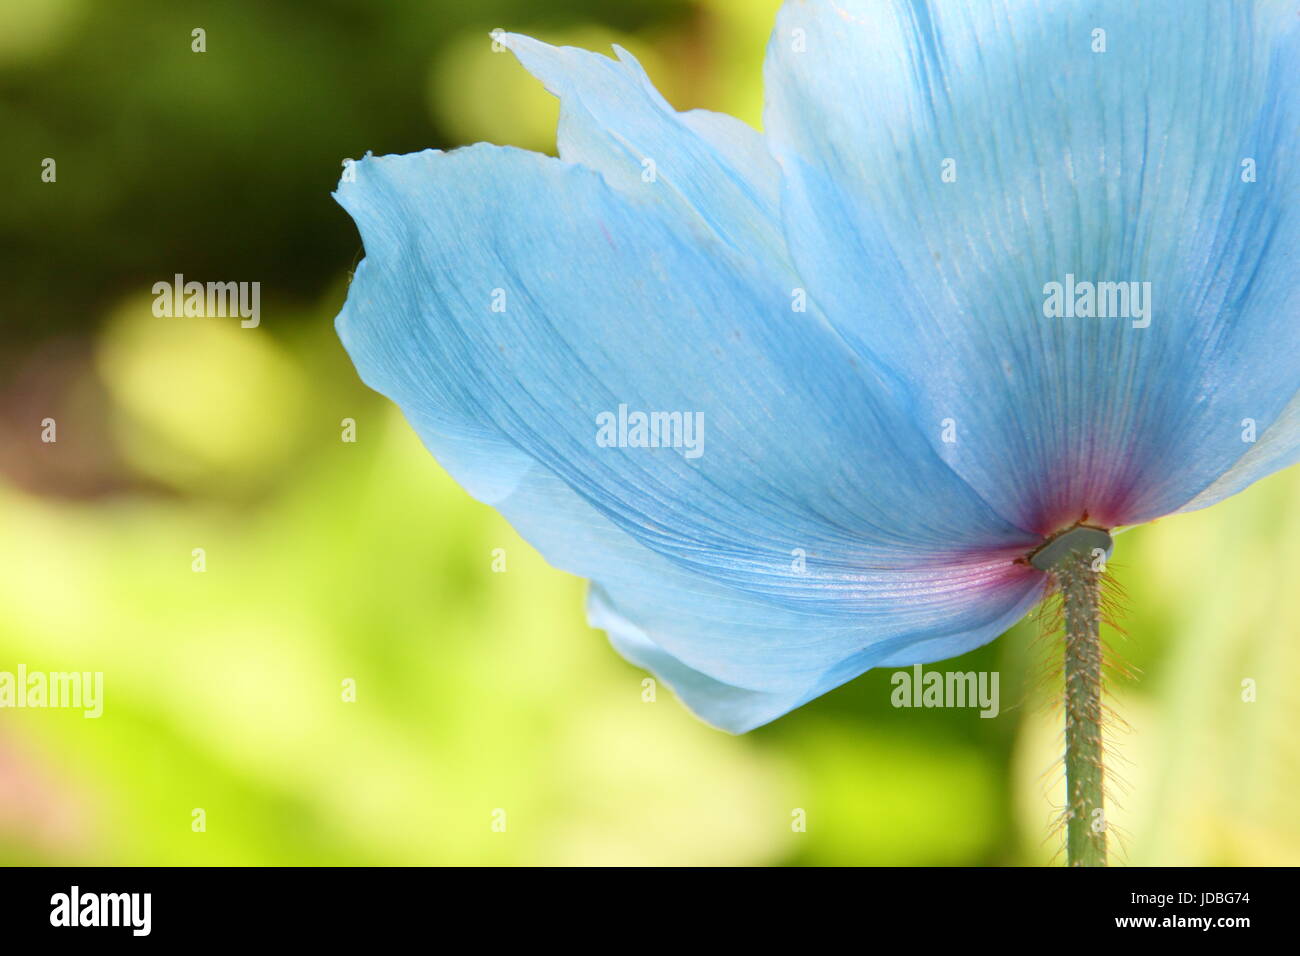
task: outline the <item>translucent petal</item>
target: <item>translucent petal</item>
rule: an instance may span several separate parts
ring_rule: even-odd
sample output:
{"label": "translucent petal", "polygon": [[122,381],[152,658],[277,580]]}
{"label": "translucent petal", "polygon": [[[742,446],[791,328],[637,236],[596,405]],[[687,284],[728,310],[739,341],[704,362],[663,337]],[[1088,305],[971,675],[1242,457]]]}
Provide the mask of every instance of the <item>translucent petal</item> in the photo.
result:
{"label": "translucent petal", "polygon": [[[1109,526],[1138,523],[1176,510],[1216,481],[1248,451],[1241,438],[1245,418],[1265,434],[1300,387],[1300,224],[1297,21],[1293,4],[1242,2],[1155,3],[1016,0],[971,4],[897,0],[809,0],[784,6],[768,55],[768,143],[785,170],[784,206],[791,252],[816,304],[865,356],[897,377],[939,452],[1004,518],[1043,535],[1082,518]],[[1049,317],[1056,282],[1063,300],[1072,281],[1075,305],[1087,312],[1086,282],[1113,317]],[[1277,431],[1282,454],[1253,456],[1264,468],[1294,459],[1294,428]]]}

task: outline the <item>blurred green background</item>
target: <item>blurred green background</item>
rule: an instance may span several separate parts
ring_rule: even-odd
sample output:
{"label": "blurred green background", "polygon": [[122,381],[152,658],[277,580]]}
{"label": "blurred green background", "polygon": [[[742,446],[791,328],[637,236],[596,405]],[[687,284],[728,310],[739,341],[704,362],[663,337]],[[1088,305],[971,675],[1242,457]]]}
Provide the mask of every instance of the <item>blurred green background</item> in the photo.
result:
{"label": "blurred green background", "polygon": [[[551,569],[493,512],[467,498],[428,456],[392,407],[359,384],[331,329],[361,247],[351,222],[329,197],[344,158],[487,140],[552,151],[556,105],[508,54],[493,53],[486,33],[497,26],[603,51],[616,41],[635,52],[675,106],[721,109],[760,123],[762,54],[777,0],[478,0],[176,3],[171,0],[0,0],[0,111],[6,191],[0,217],[5,262],[0,310],[0,669],[103,671],[105,714],[96,721],[71,710],[0,710],[0,862],[111,864],[1003,864],[1061,862],[1051,824],[1060,796],[1060,712],[1054,703],[1053,646],[1027,621],[990,646],[938,669],[1000,671],[1002,714],[891,708],[889,672],[873,672],[766,728],[736,739],[694,721],[665,689],[646,703],[640,673],[583,623],[583,583]],[[1112,647],[1139,678],[1112,683],[1116,785],[1110,820],[1124,833],[1116,863],[1299,864],[1300,704],[1300,472],[1293,469],[1212,510],[1125,532],[1112,565],[1131,606]],[[251,331],[228,319],[157,319],[151,313],[150,285],[180,272],[193,279],[262,282],[262,327]],[[40,442],[43,418],[57,419],[58,443]],[[40,181],[44,158],[57,160],[57,182]],[[191,52],[192,29],[206,30],[206,53]],[[356,420],[356,443],[340,440],[345,418]],[[1244,679],[1257,682],[1257,700],[1242,701]],[[205,550],[206,571],[192,571],[193,549]],[[507,571],[493,572],[494,551],[504,548]]]}

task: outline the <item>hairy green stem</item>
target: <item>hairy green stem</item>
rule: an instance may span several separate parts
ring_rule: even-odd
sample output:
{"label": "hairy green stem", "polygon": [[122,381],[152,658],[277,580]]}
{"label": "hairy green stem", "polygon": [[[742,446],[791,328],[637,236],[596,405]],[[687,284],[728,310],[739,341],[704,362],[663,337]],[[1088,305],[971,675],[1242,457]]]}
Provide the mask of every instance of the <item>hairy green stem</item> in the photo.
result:
{"label": "hairy green stem", "polygon": [[1104,801],[1104,746],[1102,732],[1102,709],[1101,580],[1113,542],[1107,531],[1080,524],[1053,537],[1029,557],[1032,566],[1050,573],[1061,597],[1065,638],[1064,653],[1065,723],[1067,804],[1065,814],[1069,866],[1105,866],[1107,846]]}
{"label": "hairy green stem", "polygon": [[1107,845],[1104,810],[1104,759],[1102,731],[1102,650],[1100,638],[1100,576],[1092,556],[1074,550],[1057,563],[1054,570],[1062,601],[1065,638],[1064,657],[1067,810],[1066,814],[1068,862],[1070,866],[1106,866]]}

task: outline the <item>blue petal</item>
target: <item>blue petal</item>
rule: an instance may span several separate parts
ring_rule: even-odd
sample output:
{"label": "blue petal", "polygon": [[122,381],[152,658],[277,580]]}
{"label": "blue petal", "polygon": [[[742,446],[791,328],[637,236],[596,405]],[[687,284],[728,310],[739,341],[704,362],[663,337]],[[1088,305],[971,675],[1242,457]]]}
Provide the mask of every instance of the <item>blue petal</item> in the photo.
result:
{"label": "blue petal", "polygon": [[[809,0],[784,6],[769,52],[767,127],[770,147],[785,171],[784,207],[792,255],[816,302],[864,356],[894,371],[941,454],[1000,514],[1019,526],[1046,534],[1083,516],[1106,525],[1133,524],[1176,510],[1223,476],[1251,448],[1241,441],[1246,418],[1274,436],[1275,448],[1237,473],[1245,481],[1296,459],[1297,428],[1270,429],[1300,387],[1300,286],[1293,268],[1300,254],[1299,57],[1294,3],[1134,3],[1130,0],[1046,3],[1024,0],[969,4],[898,0]],[[1079,282],[1151,282],[1150,327],[1122,318],[1046,318],[1046,287],[1071,275]],[[953,419],[956,442],[941,442],[938,422]],[[1253,161],[1258,181],[1244,182],[1245,161]]]}
{"label": "blue petal", "polygon": [[[623,613],[677,661],[720,684],[797,699],[825,688],[826,673],[849,677],[868,664],[876,644],[900,653],[909,645],[970,631],[985,640],[1017,614],[1041,585],[1041,576],[1011,561],[1035,540],[997,516],[931,451],[836,335],[810,315],[790,311],[790,292],[764,263],[747,259],[674,203],[628,197],[591,170],[515,150],[481,146],[459,151],[363,160],[337,196],[358,223],[367,250],[338,321],[340,336],[366,382],[398,403],[436,456],[471,493],[494,504],[555,566],[598,581]],[[596,417],[624,405],[633,410],[700,413],[705,424],[703,455],[688,458],[681,448],[598,447]],[[660,614],[677,618],[680,627],[660,628]],[[491,310],[499,289],[505,296],[505,311]]]}
{"label": "blue petal", "polygon": [[[822,585],[823,598],[796,606],[716,582],[653,552],[600,516],[561,481],[539,469],[534,470],[510,498],[495,505],[527,540],[539,545],[552,565],[595,580],[590,613],[592,626],[608,628],[611,612],[635,623],[640,633],[682,664],[719,683],[775,696],[791,707],[867,669],[878,656],[899,664],[915,647],[915,662],[929,662],[935,642],[943,642],[953,656],[998,636],[1041,596],[1042,577],[1023,567],[1008,565],[1005,559],[980,561],[961,571],[951,566],[930,570],[878,572],[869,576],[876,606],[848,614],[830,586]],[[827,676],[847,664],[856,666],[829,683]],[[680,687],[679,691],[697,711],[705,706]],[[624,644],[611,632],[616,647]],[[810,567],[813,579],[822,575]]]}
{"label": "blue petal", "polygon": [[[1188,511],[1204,508],[1241,491],[1258,480],[1300,461],[1300,393],[1298,391],[1282,412],[1265,431],[1255,433],[1246,453],[1233,466],[1212,484],[1179,510]],[[1249,427],[1243,427],[1243,433],[1251,438]]]}
{"label": "blue petal", "polygon": [[736,118],[700,110],[679,114],[662,98],[633,56],[617,46],[618,61],[583,49],[551,46],[522,35],[506,34],[497,37],[562,102],[557,142],[560,159],[599,171],[610,185],[633,198],[672,204],[678,214],[704,226],[739,253],[789,265],[780,226],[779,205],[779,168],[758,133]]}
{"label": "blue petal", "polygon": [[653,673],[675,691],[678,696],[697,716],[716,727],[735,733],[744,733],[790,711],[798,702],[792,702],[791,695],[738,688],[713,679],[683,664],[648,638],[640,627],[624,618],[605,602],[598,589],[591,592],[589,620],[592,626],[606,631],[613,646],[630,662]]}
{"label": "blue petal", "polygon": [[[593,585],[588,601],[589,623],[606,631],[612,644],[630,661],[657,674],[699,718],[731,733],[742,733],[770,721],[877,666],[909,666],[957,656],[993,640],[1023,616],[1044,594],[1042,583],[1010,590],[998,615],[978,622],[961,614],[947,616],[952,632],[920,641],[909,635],[882,639],[876,629],[789,611],[701,581],[666,574],[652,582],[630,579]],[[730,673],[726,655],[753,655],[778,666],[755,690],[743,684],[754,677],[752,670],[727,683],[704,672]],[[666,648],[709,649],[714,659],[696,657],[696,666],[687,665]],[[858,648],[846,657],[823,655],[818,647],[827,643],[834,647]]]}

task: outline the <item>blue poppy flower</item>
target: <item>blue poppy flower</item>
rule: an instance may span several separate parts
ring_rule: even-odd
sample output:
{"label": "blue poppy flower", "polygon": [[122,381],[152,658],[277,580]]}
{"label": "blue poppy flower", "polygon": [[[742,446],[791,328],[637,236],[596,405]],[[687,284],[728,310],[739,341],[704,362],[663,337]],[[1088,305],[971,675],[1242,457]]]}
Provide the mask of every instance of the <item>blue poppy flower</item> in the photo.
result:
{"label": "blue poppy flower", "polygon": [[660,675],[702,719],[737,733],[767,722],[873,667],[925,663],[960,654],[996,638],[1044,596],[1048,577],[1024,560],[1052,534],[1081,523],[1110,530],[1210,504],[1300,458],[1300,194],[1300,65],[1295,2],[1247,2],[792,0],[781,11],[767,56],[765,134],[722,114],[672,109],[625,50],[614,58],[506,34],[498,38],[561,100],[559,159],[488,145],[361,160],[335,194],[357,223],[366,249],[337,328],[363,380],[398,404],[436,458],[474,497],[495,507],[555,566],[591,580],[588,617],[628,659]]}

